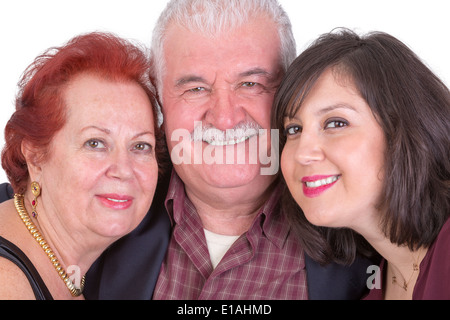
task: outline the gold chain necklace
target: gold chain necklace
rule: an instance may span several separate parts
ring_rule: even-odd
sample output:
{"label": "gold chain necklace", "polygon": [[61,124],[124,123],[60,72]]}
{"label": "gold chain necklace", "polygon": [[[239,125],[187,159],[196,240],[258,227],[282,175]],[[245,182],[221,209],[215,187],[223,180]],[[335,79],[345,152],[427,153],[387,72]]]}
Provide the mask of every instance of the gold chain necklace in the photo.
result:
{"label": "gold chain necklace", "polygon": [[403,285],[399,284],[397,280],[397,278],[395,274],[392,276],[392,284],[394,284],[400,287],[406,291],[408,290],[408,286],[411,281],[414,274],[418,271],[419,271],[419,264],[418,262],[420,258],[421,253],[420,250],[417,259],[413,264],[413,270],[410,277],[407,282],[404,278],[403,281]]}
{"label": "gold chain necklace", "polygon": [[31,219],[24,205],[24,196],[19,194],[14,194],[14,202],[16,210],[22,220],[27,228],[41,247],[45,252],[49,258],[55,269],[58,273],[60,277],[64,282],[73,297],[77,297],[81,295],[83,291],[85,283],[85,276],[82,277],[81,282],[80,288],[76,288],[56,257],[53,251],[47,243],[34,224]]}

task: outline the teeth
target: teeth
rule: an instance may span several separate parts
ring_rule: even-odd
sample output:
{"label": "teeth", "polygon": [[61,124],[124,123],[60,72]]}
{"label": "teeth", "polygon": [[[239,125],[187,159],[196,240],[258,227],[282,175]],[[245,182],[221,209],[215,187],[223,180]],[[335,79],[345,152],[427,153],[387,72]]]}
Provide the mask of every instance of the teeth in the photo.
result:
{"label": "teeth", "polygon": [[129,201],[127,200],[121,200],[109,198],[107,198],[108,200],[113,202],[122,203]]}
{"label": "teeth", "polygon": [[228,140],[229,141],[211,140],[203,140],[213,146],[222,146],[233,145],[241,143],[251,138],[252,137],[241,137],[243,138]]}
{"label": "teeth", "polygon": [[311,182],[305,182],[306,186],[310,188],[315,188],[319,187],[333,183],[339,179],[339,176],[334,176],[328,178],[315,181]]}
{"label": "teeth", "polygon": [[251,122],[249,123],[242,123],[238,125],[233,129],[221,130],[214,127],[208,127],[204,128],[201,126],[196,127],[190,138],[194,141],[202,141],[207,143],[213,146],[227,146],[239,144],[248,140],[255,136],[260,136],[262,128],[255,123]]}

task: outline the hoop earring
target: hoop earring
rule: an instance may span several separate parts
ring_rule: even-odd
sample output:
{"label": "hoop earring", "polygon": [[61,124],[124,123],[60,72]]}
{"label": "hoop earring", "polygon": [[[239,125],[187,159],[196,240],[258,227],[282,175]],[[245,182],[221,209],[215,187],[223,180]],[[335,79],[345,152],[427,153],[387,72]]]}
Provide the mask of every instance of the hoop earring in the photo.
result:
{"label": "hoop earring", "polygon": [[34,197],[34,198],[31,204],[32,204],[33,209],[32,212],[32,216],[37,219],[38,215],[36,208],[38,203],[37,198],[40,196],[41,190],[39,183],[35,181],[34,180],[31,184],[31,192],[33,193]]}

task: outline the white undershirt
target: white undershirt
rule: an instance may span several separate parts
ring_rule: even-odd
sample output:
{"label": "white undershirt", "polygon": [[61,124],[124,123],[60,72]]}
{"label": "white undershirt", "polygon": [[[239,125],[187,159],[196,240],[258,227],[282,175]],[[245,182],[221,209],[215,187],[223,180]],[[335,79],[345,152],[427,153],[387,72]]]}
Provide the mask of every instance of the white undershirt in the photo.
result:
{"label": "white undershirt", "polygon": [[204,229],[207,245],[209,252],[211,261],[214,269],[215,268],[232,245],[240,236],[229,236],[217,234],[210,231]]}

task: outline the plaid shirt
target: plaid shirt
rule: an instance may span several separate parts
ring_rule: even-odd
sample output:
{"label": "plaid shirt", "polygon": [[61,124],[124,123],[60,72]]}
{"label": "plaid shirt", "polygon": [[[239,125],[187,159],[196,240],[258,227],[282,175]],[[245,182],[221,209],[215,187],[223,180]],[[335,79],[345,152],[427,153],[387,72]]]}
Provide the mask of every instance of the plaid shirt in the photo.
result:
{"label": "plaid shirt", "polygon": [[236,300],[240,299],[255,300],[270,300],[307,299],[306,273],[303,250],[299,242],[295,240],[290,232],[290,227],[279,209],[280,190],[277,188],[255,219],[250,229],[233,244],[215,269],[213,269],[210,259],[202,224],[195,208],[185,193],[183,183],[178,176],[173,173],[166,201],[166,207],[174,225],[168,251],[162,265],[154,293],[153,298],[157,300]]}

